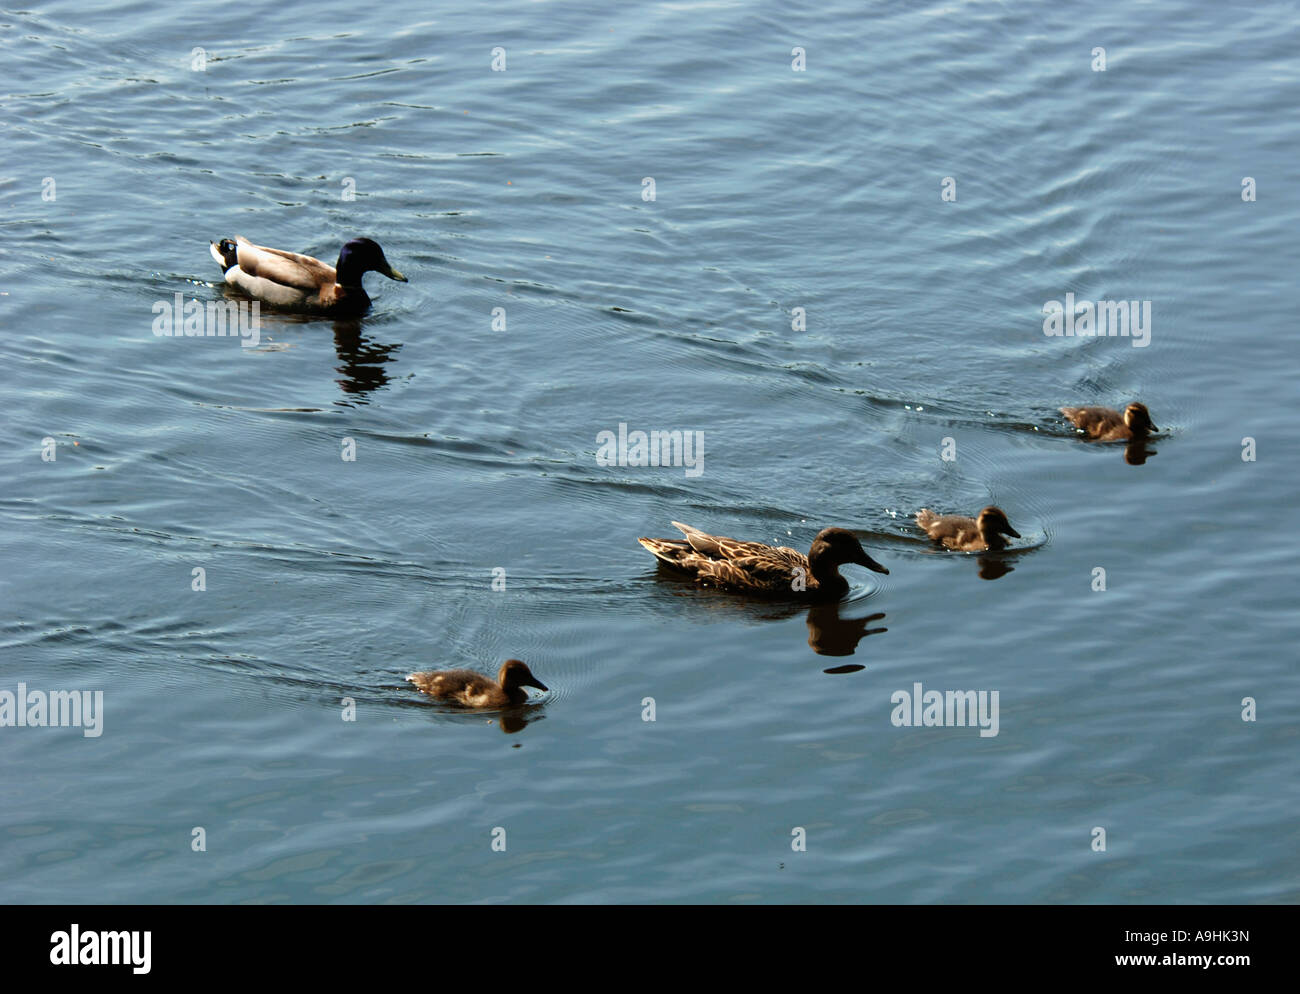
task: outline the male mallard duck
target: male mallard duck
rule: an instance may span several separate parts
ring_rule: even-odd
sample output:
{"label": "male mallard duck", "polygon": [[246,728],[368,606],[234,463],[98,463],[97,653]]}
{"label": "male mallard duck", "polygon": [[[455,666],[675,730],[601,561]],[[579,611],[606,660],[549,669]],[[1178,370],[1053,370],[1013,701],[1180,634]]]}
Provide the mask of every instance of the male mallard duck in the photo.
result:
{"label": "male mallard duck", "polygon": [[360,313],[369,307],[370,299],[362,286],[362,276],[369,271],[376,271],[391,279],[406,282],[407,278],[389,265],[379,245],[368,237],[350,240],[341,248],[336,267],[331,267],[313,257],[256,245],[239,236],[210,244],[211,255],[223,269],[225,281],[257,299],[276,306],[339,313]]}
{"label": "male mallard duck", "polygon": [[945,548],[961,551],[999,551],[1006,548],[1007,543],[1003,536],[1022,537],[1011,526],[1004,512],[996,506],[988,506],[981,510],[977,518],[955,515],[938,515],[928,509],[922,509],[916,513],[915,520],[931,539],[940,542]]}
{"label": "male mallard duck", "polygon": [[1060,411],[1075,427],[1084,431],[1091,440],[1110,441],[1143,438],[1159,430],[1152,421],[1146,406],[1138,401],[1127,405],[1122,414],[1116,410],[1100,406],[1062,407]]}
{"label": "male mallard duck", "polygon": [[511,659],[504,662],[500,668],[496,682],[478,673],[467,670],[454,670],[412,673],[406,679],[421,691],[439,699],[450,700],[469,707],[503,707],[525,703],[528,695],[522,688],[529,686],[545,691],[550,689],[535,677],[523,661]]}
{"label": "male mallard duck", "polygon": [[640,543],[666,565],[695,576],[696,582],[740,593],[770,595],[812,600],[840,599],[850,587],[838,571],[840,565],[857,564],[887,575],[890,571],[870,557],[853,534],[845,529],[831,527],[818,532],[807,556],[793,549],[711,535],[674,520],[673,525],[686,536],[686,540],[639,538]]}

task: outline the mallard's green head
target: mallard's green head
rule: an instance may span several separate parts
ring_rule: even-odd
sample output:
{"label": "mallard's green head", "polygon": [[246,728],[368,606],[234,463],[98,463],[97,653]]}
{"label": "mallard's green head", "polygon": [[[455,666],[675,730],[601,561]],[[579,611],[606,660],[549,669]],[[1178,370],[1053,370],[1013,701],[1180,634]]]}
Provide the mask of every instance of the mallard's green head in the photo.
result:
{"label": "mallard's green head", "polygon": [[407,278],[389,265],[380,246],[374,241],[368,238],[359,238],[348,241],[341,249],[336,267],[338,283],[344,286],[360,286],[365,272],[375,271],[393,280],[407,282]]}

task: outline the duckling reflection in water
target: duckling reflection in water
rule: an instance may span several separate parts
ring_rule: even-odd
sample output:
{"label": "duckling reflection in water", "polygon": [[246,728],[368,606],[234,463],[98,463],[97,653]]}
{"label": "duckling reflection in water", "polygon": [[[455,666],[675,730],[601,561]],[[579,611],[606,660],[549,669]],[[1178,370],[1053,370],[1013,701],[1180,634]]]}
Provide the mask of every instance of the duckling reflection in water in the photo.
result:
{"label": "duckling reflection in water", "polygon": [[473,708],[499,708],[521,705],[529,699],[524,687],[533,687],[545,691],[550,689],[534,676],[524,662],[511,658],[502,664],[496,682],[478,673],[464,669],[412,673],[406,679],[423,692],[435,698]]}
{"label": "duckling reflection in water", "polygon": [[1014,561],[1022,550],[1009,550],[1004,554],[990,555],[986,554],[976,556],[977,574],[982,580],[995,580],[1004,576],[1015,570]]}

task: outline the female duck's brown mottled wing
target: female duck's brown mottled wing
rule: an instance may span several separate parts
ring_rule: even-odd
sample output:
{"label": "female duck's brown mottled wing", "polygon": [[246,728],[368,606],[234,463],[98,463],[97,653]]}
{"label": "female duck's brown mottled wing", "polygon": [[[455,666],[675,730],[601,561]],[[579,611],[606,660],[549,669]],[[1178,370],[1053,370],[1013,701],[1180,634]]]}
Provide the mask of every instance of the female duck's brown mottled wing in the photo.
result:
{"label": "female duck's brown mottled wing", "polygon": [[688,560],[705,558],[695,553],[685,541],[659,538],[640,537],[637,541],[660,560],[669,565],[684,569],[693,569]]}
{"label": "female duck's brown mottled wing", "polygon": [[799,561],[796,565],[808,566],[806,557],[797,551],[786,547],[775,547],[759,542],[742,541],[722,536],[714,536],[674,520],[673,525],[683,532],[692,548],[697,552],[712,559],[736,562],[752,562],[755,568],[763,568],[762,563],[775,557],[783,564],[790,556]]}
{"label": "female duck's brown mottled wing", "polygon": [[308,291],[314,291],[334,283],[336,278],[336,272],[334,268],[312,257],[257,245],[238,235],[236,239],[238,265],[241,271],[252,277],[266,279],[283,286],[289,286]]}
{"label": "female duck's brown mottled wing", "polygon": [[683,552],[678,560],[682,565],[694,569],[701,580],[739,589],[760,589],[769,590],[788,585],[799,569],[805,577],[808,573],[808,561],[805,555],[791,548],[770,546],[763,543],[740,541],[722,536],[713,536],[679,522],[672,522],[685,536],[694,554]]}
{"label": "female duck's brown mottled wing", "polygon": [[802,569],[806,572],[809,568],[808,557],[794,549],[782,546],[776,547],[761,545],[757,543],[749,543],[753,548],[733,559],[736,564],[756,575],[777,575],[788,579],[796,569]]}
{"label": "female duck's brown mottled wing", "polygon": [[742,590],[764,588],[768,585],[761,582],[757,576],[733,561],[706,559],[702,558],[696,569],[697,581],[707,585],[734,590]]}
{"label": "female duck's brown mottled wing", "polygon": [[724,560],[706,560],[699,570],[699,575],[720,584],[742,588],[773,590],[789,587],[796,575],[808,577],[807,558],[791,549],[767,547],[763,552],[740,556]]}
{"label": "female duck's brown mottled wing", "polygon": [[[667,539],[639,538],[639,542],[660,560],[670,566],[694,574],[698,582],[744,590],[759,590],[770,591],[787,587],[795,575],[808,575],[809,564],[806,556],[789,547],[774,547],[756,542],[743,542],[721,536],[714,536],[679,522],[672,522],[686,537],[687,541]],[[804,574],[796,573],[801,568]]]}

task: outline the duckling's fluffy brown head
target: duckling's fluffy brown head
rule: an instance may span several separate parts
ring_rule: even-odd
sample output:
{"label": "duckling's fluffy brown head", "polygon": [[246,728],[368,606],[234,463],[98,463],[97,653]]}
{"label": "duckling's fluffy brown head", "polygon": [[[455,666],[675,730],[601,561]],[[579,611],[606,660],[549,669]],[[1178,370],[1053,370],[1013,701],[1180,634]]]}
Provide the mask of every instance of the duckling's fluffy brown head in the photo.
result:
{"label": "duckling's fluffy brown head", "polygon": [[1157,432],[1158,428],[1154,424],[1145,405],[1139,402],[1132,402],[1127,405],[1124,412],[1124,422],[1131,432],[1137,435]]}
{"label": "duckling's fluffy brown head", "polygon": [[845,564],[856,564],[887,575],[890,571],[870,557],[863,549],[858,539],[848,530],[836,527],[822,529],[814,539],[809,556],[810,563],[824,561],[836,567]]}
{"label": "duckling's fluffy brown head", "polygon": [[527,665],[523,661],[515,659],[509,659],[502,664],[498,676],[498,682],[503,689],[508,692],[521,687],[530,686],[546,692],[550,689],[534,676]]}
{"label": "duckling's fluffy brown head", "polygon": [[982,535],[993,534],[1000,534],[1020,538],[1020,534],[1012,528],[1004,511],[998,507],[990,505],[982,509],[978,516],[978,526]]}

